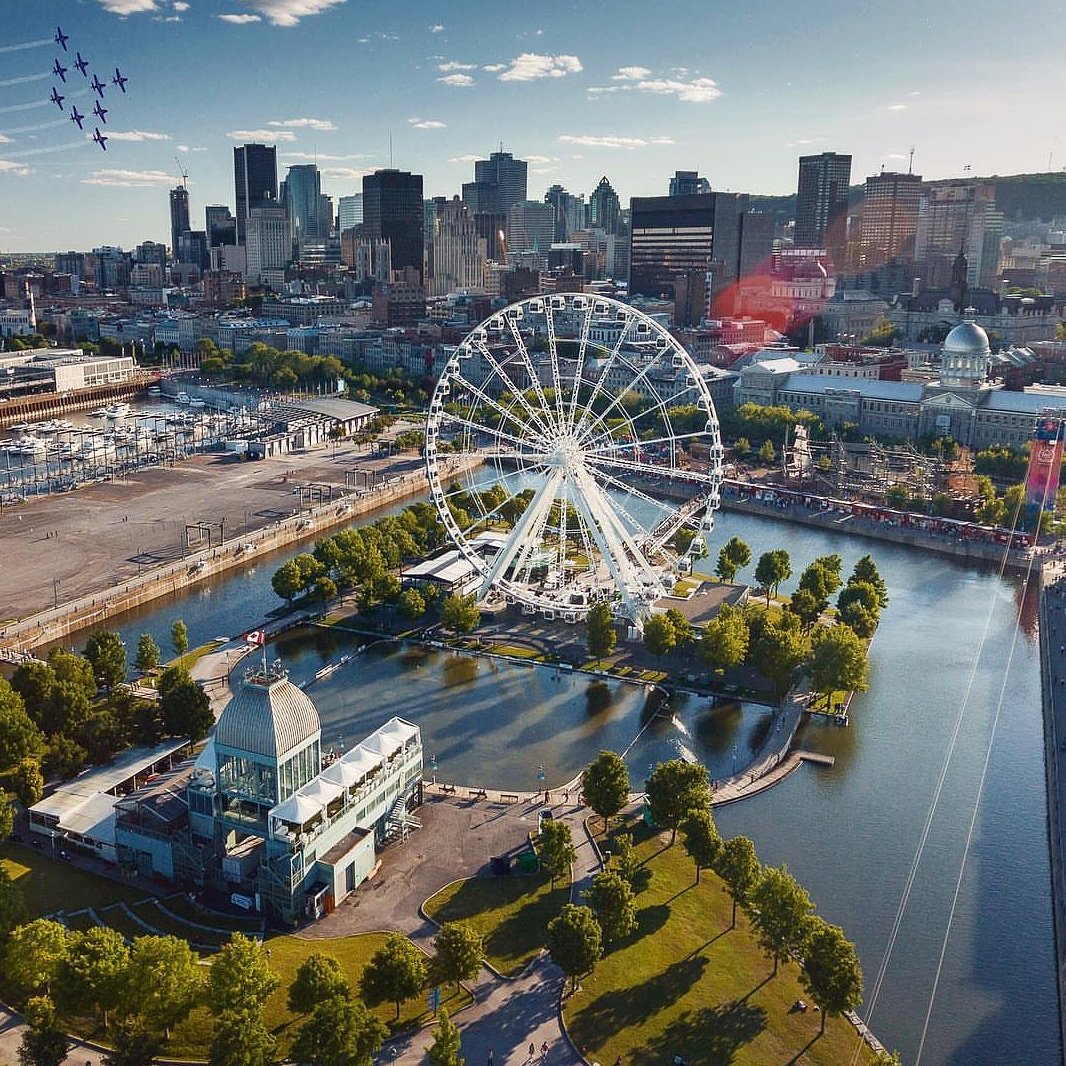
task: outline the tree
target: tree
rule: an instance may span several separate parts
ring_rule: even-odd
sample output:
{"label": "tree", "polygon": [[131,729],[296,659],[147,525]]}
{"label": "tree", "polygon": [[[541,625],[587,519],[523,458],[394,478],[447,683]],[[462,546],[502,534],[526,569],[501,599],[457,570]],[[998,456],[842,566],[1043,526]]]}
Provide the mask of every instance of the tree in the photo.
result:
{"label": "tree", "polygon": [[573,844],[570,827],[565,822],[552,820],[542,822],[537,840],[537,852],[541,865],[549,873],[552,889],[558,878],[568,875],[571,867],[576,859],[576,850]]}
{"label": "tree", "polygon": [[597,756],[583,771],[581,779],[581,789],[587,803],[595,813],[599,814],[604,820],[604,831],[606,834],[608,819],[621,811],[628,801],[630,786],[628,769],[623,758],[613,751],[601,750]]}
{"label": "tree", "polygon": [[25,899],[19,887],[12,879],[7,870],[0,867],[0,946],[5,945],[12,931],[26,922],[28,915]]}
{"label": "tree", "polygon": [[788,552],[782,549],[777,549],[763,553],[760,557],[755,570],[755,580],[765,589],[767,606],[772,595],[776,596],[779,584],[791,576],[791,565]]}
{"label": "tree", "polygon": [[601,928],[603,944],[627,937],[638,925],[632,889],[628,881],[614,871],[606,870],[596,875],[584,897]]}
{"label": "tree", "polygon": [[593,605],[589,611],[586,622],[586,636],[588,652],[594,659],[599,660],[611,655],[614,651],[617,643],[617,633],[614,626],[612,613],[608,603],[601,601]]}
{"label": "tree", "polygon": [[204,738],[215,721],[209,698],[203,688],[181,666],[169,667],[161,676],[159,681],[160,705],[163,727],[169,736],[188,736],[194,744]]}
{"label": "tree", "polygon": [[139,636],[134,666],[142,674],[149,674],[158,668],[161,658],[161,652],[159,646],[149,633],[143,633]]}
{"label": "tree", "polygon": [[747,544],[737,537],[732,537],[721,549],[718,558],[715,573],[723,582],[731,583],[738,572],[749,564],[751,560],[751,551]]}
{"label": "tree", "polygon": [[40,762],[36,759],[28,758],[22,760],[15,769],[12,782],[15,792],[23,806],[28,808],[39,802],[43,795],[44,781],[40,768]]}
{"label": "tree", "polygon": [[22,699],[7,680],[0,676],[0,772],[7,770],[41,750],[43,743],[43,738],[37,727],[26,713]]}
{"label": "tree", "polygon": [[132,1016],[118,1021],[111,1029],[112,1049],[104,1054],[102,1058],[104,1066],[150,1066],[163,1050],[164,1042],[162,1035],[148,1028],[143,1018]]}
{"label": "tree", "polygon": [[299,1014],[310,1014],[317,1004],[331,998],[350,998],[350,986],[339,961],[331,955],[315,953],[307,957],[297,970],[294,978],[288,989],[287,1002],[289,1011]]}
{"label": "tree", "polygon": [[319,1003],[297,1033],[289,1056],[292,1060],[312,1066],[372,1066],[373,1057],[380,1048],[387,1034],[384,1024],[367,1010],[361,1002],[342,997],[334,997]]}
{"label": "tree", "polygon": [[869,583],[850,579],[841,591],[837,600],[837,610],[838,620],[853,630],[860,638],[867,639],[872,636],[878,625],[880,614],[880,599],[877,589]]}
{"label": "tree", "polygon": [[810,640],[804,631],[800,619],[790,611],[783,611],[771,619],[764,618],[757,636],[753,635],[751,657],[752,664],[761,675],[772,681],[776,693],[780,696],[786,692],[796,670],[806,659],[810,650]]}
{"label": "tree", "polygon": [[70,934],[68,950],[59,968],[56,981],[58,1001],[71,1013],[84,1014],[97,1010],[101,1012],[106,1028],[109,1012],[117,1009],[121,1001],[130,953],[124,938],[118,931],[107,927],[99,926],[85,931]]}
{"label": "tree", "polygon": [[700,876],[703,868],[713,868],[723,844],[710,809],[699,809],[688,812],[681,824],[682,842],[684,850],[694,862],[696,871],[696,883],[700,884]]}
{"label": "tree", "polygon": [[830,596],[841,587],[840,569],[842,564],[839,556],[831,555],[817,558],[806,568],[801,576],[798,587],[811,593],[820,606],[819,614],[827,608]]}
{"label": "tree", "polygon": [[403,591],[399,600],[399,609],[402,615],[410,620],[414,620],[423,616],[426,610],[426,601],[418,589],[410,588]]}
{"label": "tree", "polygon": [[568,904],[563,905],[558,916],[548,923],[547,929],[546,944],[553,962],[571,979],[571,991],[576,990],[577,978],[591,972],[602,955],[602,936],[600,927],[590,907]]}
{"label": "tree", "polygon": [[671,830],[671,845],[675,842],[678,828],[684,818],[692,810],[708,810],[711,803],[711,789],[706,769],[701,765],[678,760],[671,760],[657,765],[645,783],[645,791],[652,818],[657,825]]}
{"label": "tree", "polygon": [[881,609],[887,607],[889,600],[886,584],[871,556],[865,554],[856,564],[849,582],[856,581],[864,582],[876,588]]}
{"label": "tree", "polygon": [[87,759],[87,753],[83,747],[70,738],[62,734],[58,734],[50,738],[42,763],[45,773],[66,779],[79,772],[84,766]]}
{"label": "tree", "polygon": [[22,698],[26,712],[36,724],[41,725],[52,703],[53,694],[57,679],[55,672],[49,664],[33,659],[22,663],[15,669],[11,679],[11,686]]}
{"label": "tree", "polygon": [[387,938],[385,944],[372,955],[363,972],[361,980],[362,999],[371,1007],[384,1002],[394,1002],[396,1007],[396,1018],[399,1018],[402,1002],[419,994],[426,982],[427,974],[426,958],[414,944],[401,934],[390,934]]}
{"label": "tree", "polygon": [[234,933],[230,941],[214,957],[207,980],[207,1003],[213,1014],[242,1013],[260,1009],[271,993],[279,987],[280,979],[270,968],[266,955],[257,940],[239,933]]}
{"label": "tree", "polygon": [[7,942],[4,969],[5,978],[23,995],[32,995],[42,990],[49,991],[66,958],[69,947],[69,934],[64,926],[49,919],[39,918],[13,930]]}
{"label": "tree", "polygon": [[712,670],[728,669],[742,664],[748,653],[750,638],[748,624],[742,609],[728,604],[723,604],[718,613],[704,628],[699,649],[699,657],[708,664]]}
{"label": "tree", "polygon": [[172,647],[180,662],[189,649],[189,639],[187,627],[183,620],[179,619],[173,623],[171,630],[171,641]]}
{"label": "tree", "polygon": [[809,589],[797,588],[791,595],[787,609],[798,618],[805,629],[809,629],[820,617],[824,608],[822,604]]}
{"label": "tree", "polygon": [[657,658],[670,652],[676,646],[676,634],[672,620],[664,614],[653,614],[645,620],[643,630],[643,639],[644,647]]}
{"label": "tree", "polygon": [[46,734],[65,733],[71,736],[91,713],[98,688],[98,684],[91,665],[85,658],[57,648],[50,653],[48,662],[55,676],[55,683],[39,724]]}
{"label": "tree", "polygon": [[217,1020],[207,1059],[209,1066],[267,1066],[274,1061],[277,1047],[275,1038],[264,1024],[261,1010],[242,1010],[228,1009],[220,1014]]}
{"label": "tree", "polygon": [[674,644],[676,648],[683,649],[694,640],[694,629],[688,618],[677,608],[671,608],[666,611],[665,617],[672,623],[674,631]]}
{"label": "tree", "polygon": [[862,974],[854,944],[847,940],[841,928],[830,924],[815,915],[808,919],[808,928],[801,979],[805,987],[821,1009],[821,1022],[820,1033],[824,1033],[827,1014],[837,1015],[856,1008],[862,1000]]}
{"label": "tree", "polygon": [[14,830],[16,813],[13,799],[0,790],[0,841],[9,839]]}
{"label": "tree", "polygon": [[833,693],[837,691],[865,691],[867,687],[867,662],[865,646],[858,636],[845,625],[835,625],[825,632],[815,646],[808,668],[811,689],[826,696],[827,708]]}
{"label": "tree", "polygon": [[448,922],[443,925],[433,941],[435,956],[432,968],[436,980],[455,983],[457,990],[460,981],[475,979],[485,958],[482,936],[465,922]]}
{"label": "tree", "polygon": [[33,997],[26,1006],[26,1015],[29,1027],[18,1047],[17,1054],[21,1066],[60,1066],[71,1044],[65,1033],[55,1025],[55,1008],[48,997]]}
{"label": "tree", "polygon": [[813,906],[807,893],[784,867],[770,867],[765,869],[750,893],[751,921],[757,940],[765,953],[774,959],[773,976],[777,975],[779,961],[793,951],[800,951],[803,947]]}
{"label": "tree", "polygon": [[736,927],[736,911],[738,903],[746,905],[751,892],[761,875],[761,867],[757,858],[753,842],[747,836],[737,836],[723,842],[716,861],[715,870],[724,882],[732,901],[732,910],[731,929]]}
{"label": "tree", "polygon": [[446,1009],[442,1007],[439,1012],[439,1019],[433,1043],[425,1050],[432,1066],[465,1066],[465,1060],[460,1056],[461,1046],[461,1040],[458,1028],[451,1020]]}
{"label": "tree", "polygon": [[109,691],[126,680],[128,670],[125,646],[116,632],[106,630],[101,630],[91,635],[86,644],[84,656],[91,666],[94,676],[99,686]]}
{"label": "tree", "polygon": [[464,596],[449,594],[442,602],[440,612],[441,623],[447,628],[459,633],[468,633],[477,627],[480,621],[480,612],[474,596],[470,595]]}
{"label": "tree", "polygon": [[772,441],[767,439],[760,448],[758,455],[760,461],[766,464],[771,464],[775,462],[776,458],[776,450]]}
{"label": "tree", "polygon": [[281,598],[291,604],[294,598],[304,590],[303,575],[300,568],[294,560],[287,560],[274,574],[271,582],[274,592]]}
{"label": "tree", "polygon": [[751,445],[749,441],[746,437],[742,436],[735,439],[732,449],[735,459],[742,460],[748,457],[751,453]]}
{"label": "tree", "polygon": [[170,1029],[188,1015],[200,999],[203,982],[203,974],[196,955],[188,943],[173,936],[144,936],[135,938],[131,952],[123,1001],[124,1013],[140,1015],[148,1026],[157,1031],[163,1031],[169,1040]]}

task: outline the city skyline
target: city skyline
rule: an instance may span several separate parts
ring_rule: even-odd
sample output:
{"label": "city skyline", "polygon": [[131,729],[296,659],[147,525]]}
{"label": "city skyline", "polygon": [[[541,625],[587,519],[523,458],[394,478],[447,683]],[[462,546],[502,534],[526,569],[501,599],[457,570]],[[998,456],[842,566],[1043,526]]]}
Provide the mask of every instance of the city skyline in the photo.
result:
{"label": "city skyline", "polygon": [[[529,162],[529,196],[537,200],[556,182],[587,197],[605,173],[626,205],[632,196],[664,195],[675,169],[699,170],[717,192],[794,193],[797,157],[829,150],[853,155],[853,184],[881,169],[905,170],[912,145],[915,169],[929,180],[971,174],[1038,172],[1058,168],[1053,137],[1017,120],[1020,114],[1047,104],[1066,71],[1066,59],[1030,56],[1027,37],[989,34],[998,13],[989,0],[925,7],[908,0],[887,19],[871,3],[833,4],[813,19],[776,0],[749,10],[712,10],[691,0],[677,0],[668,19],[649,22],[646,9],[629,0],[614,5],[611,19],[581,22],[570,6],[547,2],[531,13],[467,3],[450,7],[414,2],[402,17],[342,0],[234,0],[209,6],[195,0],[47,0],[10,11],[5,76],[0,85],[0,250],[31,251],[168,238],[167,191],[181,183],[175,155],[189,171],[191,214],[198,225],[207,204],[233,204],[232,147],[255,139],[278,147],[278,179],[290,165],[318,161],[324,192],[336,198],[360,192],[362,174],[387,165],[425,175],[425,196],[454,195],[473,175],[473,160],[502,147]],[[57,24],[98,70],[118,63],[130,79],[129,92],[108,119],[109,149],[105,157],[47,102],[51,42]]]}

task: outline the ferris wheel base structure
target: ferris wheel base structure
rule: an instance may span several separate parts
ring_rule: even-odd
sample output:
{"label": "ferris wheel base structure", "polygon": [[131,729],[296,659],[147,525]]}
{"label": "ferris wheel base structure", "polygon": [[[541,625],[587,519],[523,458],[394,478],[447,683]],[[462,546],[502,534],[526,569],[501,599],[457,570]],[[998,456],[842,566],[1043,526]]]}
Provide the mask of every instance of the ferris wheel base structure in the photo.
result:
{"label": "ferris wheel base structure", "polygon": [[[659,322],[614,298],[569,292],[528,298],[502,309],[474,328],[447,359],[431,398],[426,430],[425,463],[433,502],[450,540],[480,576],[479,597],[521,604],[526,611],[577,622],[598,602],[608,602],[613,613],[640,627],[652,607],[705,552],[720,494],[723,454],[717,418],[706,381],[689,354]],[[444,484],[443,456],[465,458],[463,480]],[[676,481],[692,487],[687,500],[664,499],[656,486]]]}

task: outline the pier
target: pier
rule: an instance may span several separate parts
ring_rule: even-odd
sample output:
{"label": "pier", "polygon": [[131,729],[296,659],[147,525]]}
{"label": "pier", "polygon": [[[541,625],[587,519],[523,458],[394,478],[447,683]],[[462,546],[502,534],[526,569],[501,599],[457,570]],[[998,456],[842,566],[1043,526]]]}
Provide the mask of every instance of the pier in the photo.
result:
{"label": "pier", "polygon": [[37,421],[59,417],[71,413],[102,407],[119,400],[125,400],[144,392],[150,387],[159,383],[161,376],[160,371],[140,371],[132,381],[113,384],[95,386],[63,393],[48,393],[27,396],[0,404],[0,429],[25,421]]}

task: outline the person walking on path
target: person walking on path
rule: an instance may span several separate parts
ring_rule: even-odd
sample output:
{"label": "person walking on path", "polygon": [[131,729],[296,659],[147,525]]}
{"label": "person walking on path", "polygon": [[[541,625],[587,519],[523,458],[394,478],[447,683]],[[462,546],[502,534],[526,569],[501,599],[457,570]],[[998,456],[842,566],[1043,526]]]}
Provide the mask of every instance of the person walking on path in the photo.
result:
{"label": "person walking on path", "polygon": [[491,1047],[488,1052],[487,1062],[487,1066],[494,1066],[494,1051]]}
{"label": "person walking on path", "polygon": [[541,1056],[542,1062],[546,1061],[548,1055],[549,1049],[549,1044],[545,1040],[541,1047]]}
{"label": "person walking on path", "polygon": [[536,1047],[534,1042],[530,1042],[529,1047],[528,1061],[532,1062],[535,1057]]}

